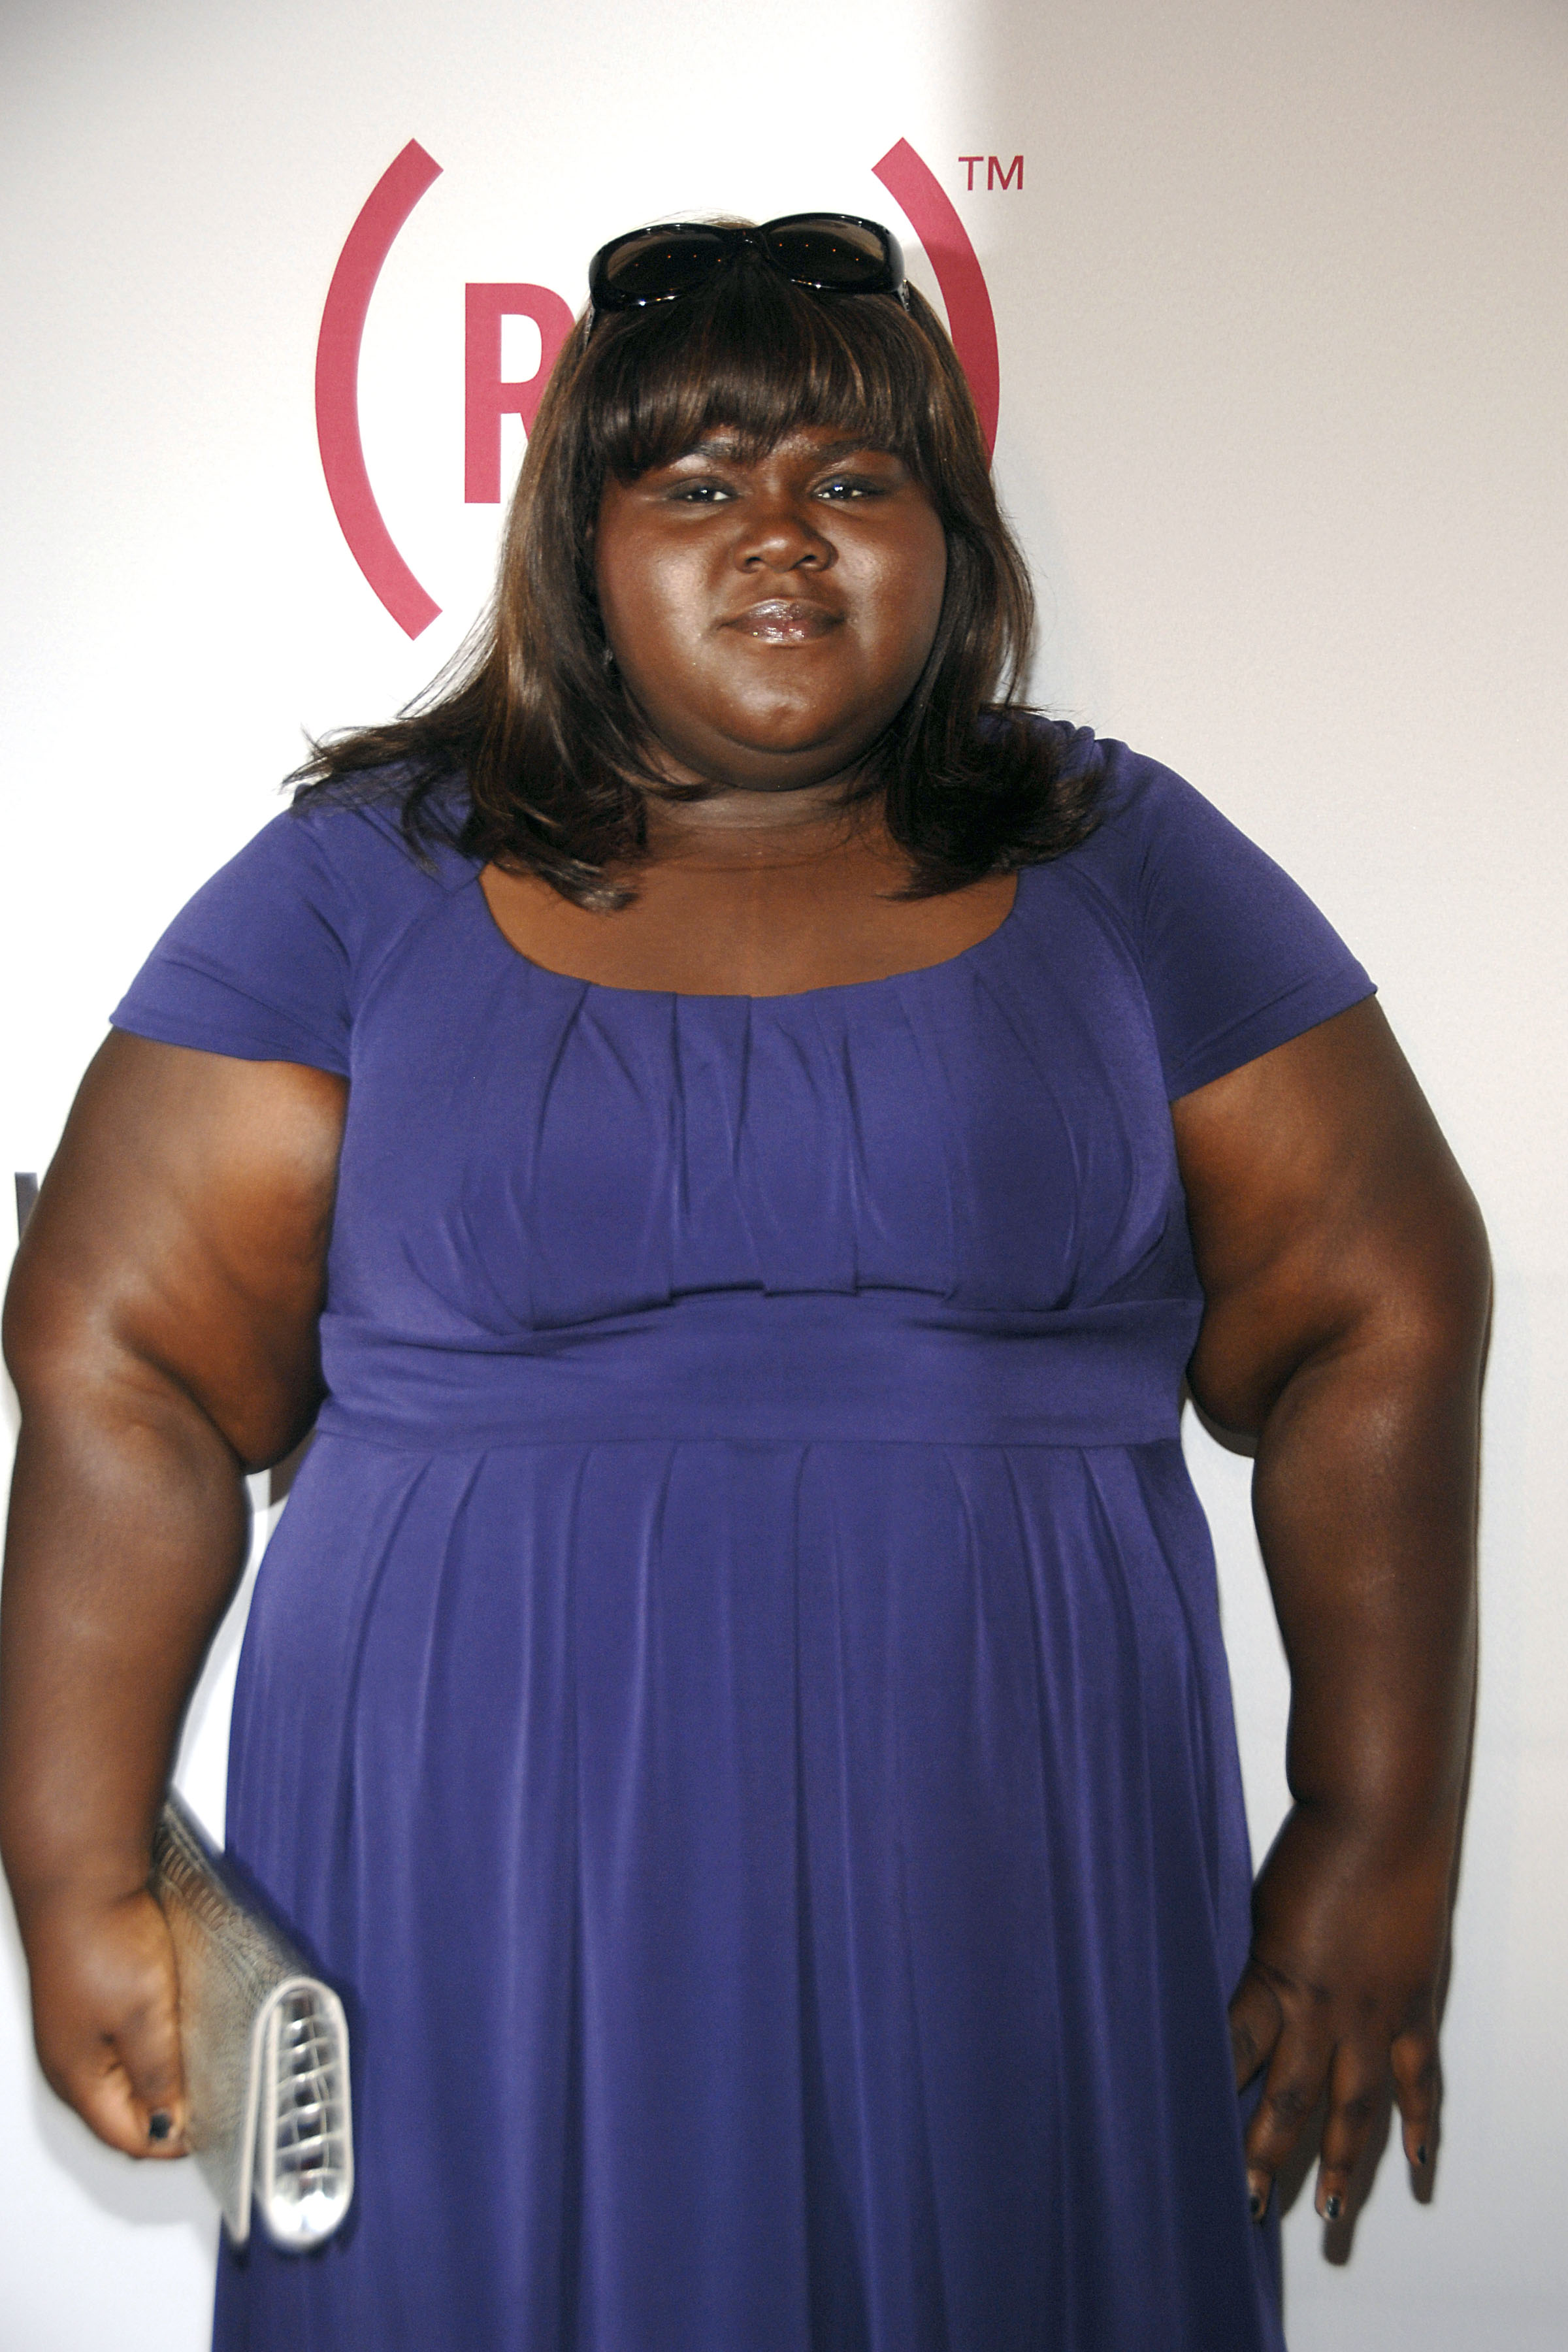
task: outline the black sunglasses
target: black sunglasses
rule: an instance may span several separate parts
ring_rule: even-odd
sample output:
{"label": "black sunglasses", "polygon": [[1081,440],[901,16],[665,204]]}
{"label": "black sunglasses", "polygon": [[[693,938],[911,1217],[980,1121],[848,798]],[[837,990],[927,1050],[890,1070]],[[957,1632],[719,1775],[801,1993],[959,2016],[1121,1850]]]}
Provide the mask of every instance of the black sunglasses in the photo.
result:
{"label": "black sunglasses", "polygon": [[815,212],[784,216],[757,226],[735,227],[697,223],[668,223],[634,231],[611,240],[595,255],[589,268],[589,290],[594,315],[679,299],[749,250],[795,283],[820,294],[891,293],[909,307],[902,252],[895,236],[879,224],[855,216]]}

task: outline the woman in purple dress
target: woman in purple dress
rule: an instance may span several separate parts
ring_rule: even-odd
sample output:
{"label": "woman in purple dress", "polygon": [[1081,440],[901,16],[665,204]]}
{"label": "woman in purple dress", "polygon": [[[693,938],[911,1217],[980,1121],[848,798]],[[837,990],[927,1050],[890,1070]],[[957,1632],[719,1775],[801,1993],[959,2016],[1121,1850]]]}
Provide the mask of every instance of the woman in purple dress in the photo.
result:
{"label": "woman in purple dress", "polygon": [[[1472,1690],[1474,1444],[1488,1273],[1477,1214],[1353,959],[1282,874],[1167,770],[1016,707],[1031,610],[959,367],[884,231],[831,220],[616,240],[542,406],[510,523],[493,630],[468,669],[398,721],[320,751],[304,791],[182,913],[132,989],[86,1081],[17,1264],[9,1357],[25,1411],[6,1573],[0,1820],[48,2078],[105,2140],[134,2156],[179,2154],[184,2118],[169,1940],[146,1888],[150,1833],[185,1700],[245,1555],[244,1476],[317,1433],[257,1583],[234,1710],[228,1841],[352,2005],[359,2202],[319,2256],[223,2252],[216,2341],[237,2352],[1279,2352],[1274,2174],[1324,2098],[1318,2207],[1335,2220],[1389,2084],[1417,2186],[1436,2150],[1436,2019]],[[1183,1377],[1214,1421],[1257,1442],[1257,1517],[1293,1677],[1289,1815],[1253,1885],[1209,1545],[1177,1441]]]}

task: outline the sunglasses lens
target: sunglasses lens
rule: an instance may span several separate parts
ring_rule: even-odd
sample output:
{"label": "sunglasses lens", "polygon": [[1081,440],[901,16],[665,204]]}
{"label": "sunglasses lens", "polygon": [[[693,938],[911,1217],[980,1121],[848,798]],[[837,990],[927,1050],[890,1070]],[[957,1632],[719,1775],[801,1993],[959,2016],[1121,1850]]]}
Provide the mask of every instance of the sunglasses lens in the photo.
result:
{"label": "sunglasses lens", "polygon": [[634,236],[616,246],[603,267],[605,289],[612,299],[636,303],[672,299],[689,291],[710,274],[728,250],[728,240],[717,233],[695,226]]}
{"label": "sunglasses lens", "polygon": [[849,291],[892,283],[887,241],[878,229],[850,221],[825,217],[795,221],[767,231],[768,247],[775,261],[796,281],[826,289]]}
{"label": "sunglasses lens", "polygon": [[891,292],[905,299],[902,256],[895,237],[877,225],[835,215],[798,215],[750,229],[699,224],[666,224],[631,234],[601,249],[589,267],[590,297],[596,306],[612,310],[677,299],[700,285],[720,267],[747,248],[762,246],[773,267],[798,284],[823,293]]}

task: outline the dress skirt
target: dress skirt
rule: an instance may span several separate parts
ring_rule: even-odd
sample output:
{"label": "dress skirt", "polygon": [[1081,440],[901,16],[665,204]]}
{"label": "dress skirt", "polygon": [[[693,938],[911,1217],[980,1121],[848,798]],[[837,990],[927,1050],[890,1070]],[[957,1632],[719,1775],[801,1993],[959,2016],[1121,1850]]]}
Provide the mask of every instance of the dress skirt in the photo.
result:
{"label": "dress skirt", "polygon": [[310,1454],[261,1573],[237,1707],[230,1839],[351,1996],[360,2198],[345,2236],[306,2263],[265,2248],[225,2260],[218,2341],[316,2351],[578,2347],[606,2352],[1019,2352],[1274,2345],[1269,2246],[1247,2214],[1223,2008],[1247,1948],[1247,1854],[1209,1551],[1178,1448],[645,1442],[418,1455],[325,1436]]}

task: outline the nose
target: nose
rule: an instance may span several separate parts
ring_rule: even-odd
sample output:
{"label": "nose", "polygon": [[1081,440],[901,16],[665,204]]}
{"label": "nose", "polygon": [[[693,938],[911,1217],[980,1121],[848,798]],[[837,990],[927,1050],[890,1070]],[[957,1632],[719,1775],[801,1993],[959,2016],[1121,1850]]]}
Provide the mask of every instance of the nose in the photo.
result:
{"label": "nose", "polygon": [[836,549],[820,528],[805,497],[783,489],[759,494],[746,500],[733,553],[738,568],[750,572],[767,571],[785,572],[798,569],[826,570],[836,562]]}

